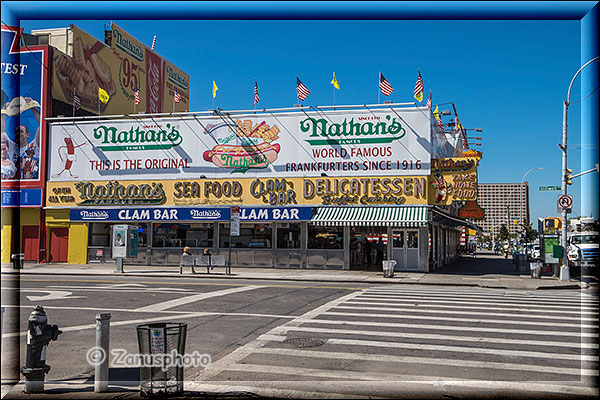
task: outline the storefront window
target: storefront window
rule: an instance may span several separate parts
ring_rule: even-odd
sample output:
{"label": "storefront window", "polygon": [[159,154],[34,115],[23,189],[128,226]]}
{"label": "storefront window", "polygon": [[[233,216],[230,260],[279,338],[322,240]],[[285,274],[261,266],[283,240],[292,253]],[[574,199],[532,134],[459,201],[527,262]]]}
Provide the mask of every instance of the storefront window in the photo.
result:
{"label": "storefront window", "polygon": [[404,246],[404,238],[403,236],[404,232],[400,231],[394,231],[393,234],[393,247],[396,248],[403,248]]}
{"label": "storefront window", "polygon": [[343,249],[343,227],[329,227],[313,226],[309,225],[308,230],[308,249]]}
{"label": "storefront window", "polygon": [[[272,245],[271,241],[272,237],[272,228],[271,224],[240,223],[240,236],[232,236],[232,248],[272,249]],[[220,225],[220,235],[219,246],[222,248],[229,248],[229,223]]]}
{"label": "storefront window", "polygon": [[408,231],[407,234],[407,247],[410,248],[418,248],[418,231]]}
{"label": "storefront window", "polygon": [[212,223],[199,224],[159,223],[161,224],[154,224],[153,247],[183,247],[187,246],[192,247],[213,247],[213,242],[214,228]]}
{"label": "storefront window", "polygon": [[292,248],[296,249],[300,248],[300,224],[294,223],[277,223],[277,249],[285,249]]}
{"label": "storefront window", "polygon": [[95,246],[110,247],[110,224],[104,223],[91,223],[89,229],[89,237],[88,246]]}

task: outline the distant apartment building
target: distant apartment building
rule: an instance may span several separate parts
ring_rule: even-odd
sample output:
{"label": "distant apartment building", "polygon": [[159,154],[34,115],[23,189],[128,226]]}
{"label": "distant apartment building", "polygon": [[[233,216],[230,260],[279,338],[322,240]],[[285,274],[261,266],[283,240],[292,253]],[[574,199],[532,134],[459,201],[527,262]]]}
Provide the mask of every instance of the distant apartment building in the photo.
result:
{"label": "distant apartment building", "polygon": [[521,223],[529,220],[529,211],[528,182],[522,183],[478,183],[478,204],[485,209],[485,220],[472,221],[483,229],[485,235],[496,236],[501,225],[505,224],[509,230],[510,234],[517,233],[520,229]]}

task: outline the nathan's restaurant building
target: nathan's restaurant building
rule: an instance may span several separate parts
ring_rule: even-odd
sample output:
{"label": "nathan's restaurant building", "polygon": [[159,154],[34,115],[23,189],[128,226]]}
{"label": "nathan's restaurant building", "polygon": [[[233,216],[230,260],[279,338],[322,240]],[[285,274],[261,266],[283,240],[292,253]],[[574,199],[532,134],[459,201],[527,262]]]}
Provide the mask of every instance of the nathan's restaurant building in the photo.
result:
{"label": "nathan's restaurant building", "polygon": [[[135,225],[139,235],[138,252],[128,263],[151,265],[178,265],[183,246],[190,246],[194,255],[209,247],[213,254],[231,254],[232,267],[249,267],[355,269],[380,269],[382,260],[397,260],[396,269],[428,271],[434,266],[444,265],[455,257],[462,227],[470,224],[452,214],[454,200],[475,200],[477,159],[460,157],[463,147],[461,136],[442,133],[429,108],[388,105],[384,107],[320,109],[297,108],[249,113],[189,113],[172,116],[159,115],[94,119],[63,119],[50,123],[50,175],[46,193],[47,228],[78,235],[65,241],[84,250],[76,263],[112,262],[110,237],[111,225]],[[231,207],[240,207],[240,235],[230,235]],[[61,156],[65,143],[70,143],[74,150],[67,158]]]}

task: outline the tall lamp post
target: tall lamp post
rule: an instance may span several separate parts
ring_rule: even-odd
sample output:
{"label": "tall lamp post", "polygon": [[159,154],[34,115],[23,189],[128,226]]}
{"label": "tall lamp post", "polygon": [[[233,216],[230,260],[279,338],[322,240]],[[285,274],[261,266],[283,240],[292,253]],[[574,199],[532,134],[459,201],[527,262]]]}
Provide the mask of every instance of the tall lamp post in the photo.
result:
{"label": "tall lamp post", "polygon": [[[521,185],[519,189],[520,196],[519,205],[519,223],[522,225],[524,223],[523,214],[522,200],[523,186],[525,179],[526,176],[530,173],[536,170],[541,170],[545,169],[541,167],[537,167],[529,170],[524,174],[521,180]],[[526,209],[527,211],[527,206]]]}
{"label": "tall lamp post", "polygon": [[[566,101],[563,104],[563,119],[562,142],[559,146],[563,152],[562,157],[562,178],[561,193],[566,196],[567,192],[567,122],[568,108],[570,104],[570,94],[572,86],[576,78],[585,67],[594,61],[598,60],[600,57],[595,57],[587,62],[576,72],[571,81],[568,89]],[[567,261],[567,210],[563,208],[562,213],[562,240],[561,244],[563,249],[562,265],[560,271],[560,280],[567,280],[570,276]]]}

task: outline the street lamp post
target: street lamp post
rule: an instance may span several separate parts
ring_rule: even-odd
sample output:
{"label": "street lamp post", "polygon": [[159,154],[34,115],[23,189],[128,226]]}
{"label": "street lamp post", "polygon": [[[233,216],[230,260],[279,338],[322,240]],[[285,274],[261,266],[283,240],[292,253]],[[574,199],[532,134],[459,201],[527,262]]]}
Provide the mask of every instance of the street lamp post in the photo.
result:
{"label": "street lamp post", "polygon": [[545,169],[541,167],[537,167],[529,170],[524,174],[521,180],[521,186],[519,190],[520,196],[519,207],[520,205],[519,219],[519,223],[523,225],[523,215],[522,210],[523,212],[522,203],[522,194],[523,184],[525,180],[525,177],[530,173],[536,170],[541,170]]}
{"label": "street lamp post", "polygon": [[[576,72],[571,81],[568,89],[566,101],[563,104],[563,119],[562,140],[562,144],[559,146],[563,152],[562,157],[562,179],[561,192],[563,195],[567,195],[567,122],[568,108],[570,104],[570,94],[572,86],[576,78],[585,67],[594,61],[598,60],[600,57],[595,57],[587,62]],[[562,265],[560,271],[560,280],[566,280],[570,277],[567,261],[567,210],[563,208],[562,211],[562,244],[563,250]]]}
{"label": "street lamp post", "polygon": [[[520,197],[519,204],[519,225],[524,226],[523,209],[522,197],[523,191],[523,186],[525,179],[526,176],[530,173],[536,170],[542,170],[545,168],[540,167],[536,167],[529,170],[522,176],[521,183],[519,189],[519,199]],[[527,239],[525,238],[525,246],[527,246]],[[526,235],[527,230],[524,228],[525,233],[525,237]],[[528,221],[529,220],[525,221],[528,226]],[[527,206],[526,209],[527,211]]]}

